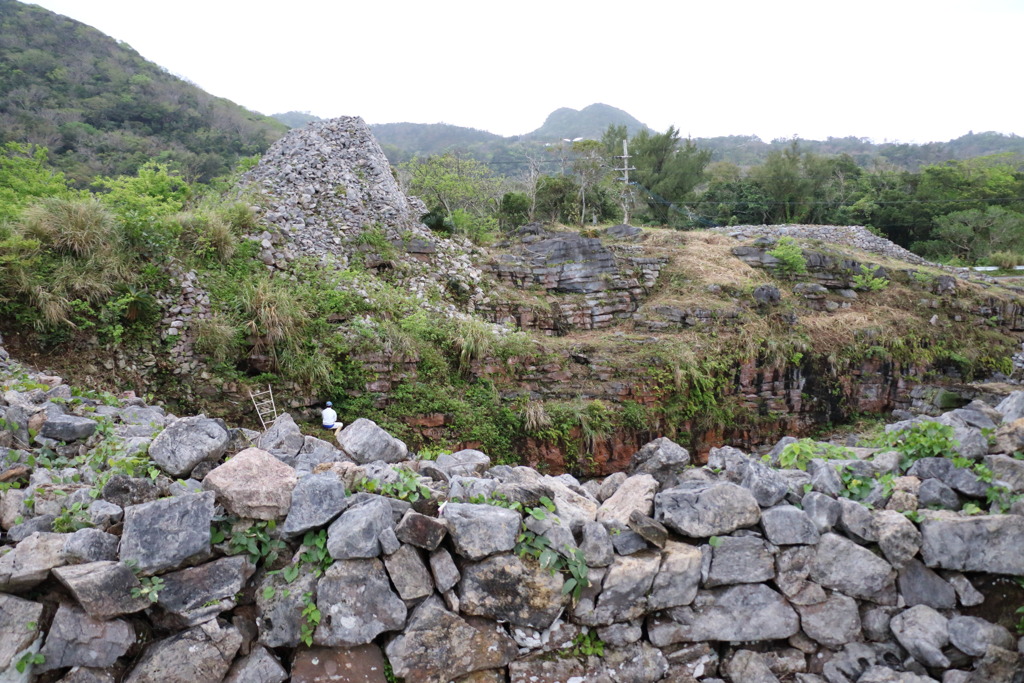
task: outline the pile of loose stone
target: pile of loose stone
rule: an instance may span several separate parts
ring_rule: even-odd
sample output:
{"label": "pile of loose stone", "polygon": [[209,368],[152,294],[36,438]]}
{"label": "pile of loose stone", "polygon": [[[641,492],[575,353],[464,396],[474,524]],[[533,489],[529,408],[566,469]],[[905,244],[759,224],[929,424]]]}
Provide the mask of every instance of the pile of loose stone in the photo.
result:
{"label": "pile of loose stone", "polygon": [[[6,361],[8,377],[0,405],[0,444],[9,452],[1,469],[0,526],[0,681],[246,681],[385,681],[385,661],[409,683],[727,681],[1012,683],[1024,668],[1023,644],[1006,627],[961,613],[985,599],[972,584],[989,577],[1024,577],[1024,503],[1015,502],[1006,514],[969,515],[956,511],[969,500],[982,508],[989,485],[1024,493],[1024,462],[1006,454],[1024,448],[1024,392],[1014,392],[993,409],[978,402],[936,418],[954,428],[962,457],[987,463],[993,482],[940,457],[919,460],[905,472],[896,453],[855,450],[848,461],[812,459],[805,470],[772,467],[788,440],[779,443],[766,461],[729,447],[712,450],[707,466],[694,467],[686,450],[663,437],[641,448],[626,472],[587,482],[494,463],[474,449],[420,461],[401,442],[363,418],[344,428],[334,442],[304,435],[286,413],[263,434],[228,427],[217,418],[173,416],[133,398],[111,405],[74,395],[59,378],[29,373]],[[586,562],[589,584],[575,597],[565,572],[545,569],[515,548],[523,535],[543,537],[562,558],[554,568]],[[893,472],[892,488],[877,486],[868,496],[871,508],[842,496],[844,471],[866,479]],[[916,524],[900,511],[919,513]]]}
{"label": "pile of loose stone", "polygon": [[825,243],[840,244],[913,264],[938,266],[883,237],[874,234],[864,226],[803,225],[783,225],[745,225],[717,228],[711,228],[712,231],[731,235],[741,239],[756,237],[791,237],[795,239],[806,239],[819,240]]}

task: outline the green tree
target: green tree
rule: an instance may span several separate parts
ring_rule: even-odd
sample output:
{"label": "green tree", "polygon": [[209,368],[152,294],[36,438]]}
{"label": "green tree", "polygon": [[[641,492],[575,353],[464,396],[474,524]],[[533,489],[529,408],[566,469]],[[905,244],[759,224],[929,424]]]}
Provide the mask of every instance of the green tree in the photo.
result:
{"label": "green tree", "polygon": [[915,250],[933,258],[943,259],[954,258],[968,264],[979,263],[993,252],[1002,251],[1019,251],[1024,243],[1024,215],[998,206],[990,206],[985,209],[971,209],[950,213],[936,218],[932,238],[913,245]]}
{"label": "green tree", "polygon": [[[572,146],[574,157],[572,164],[572,168],[576,177],[579,190],[580,204],[579,220],[581,225],[585,223],[587,216],[587,198],[588,192],[594,192],[606,174],[607,165],[602,154],[603,147],[600,142],[593,140],[575,141]],[[593,217],[596,222],[599,211],[594,213]]]}
{"label": "green tree", "polygon": [[431,210],[441,210],[450,222],[458,209],[482,215],[490,203],[499,197],[500,184],[485,164],[465,156],[450,153],[442,155],[415,159],[401,166],[402,170],[408,174],[408,184],[412,193],[423,198]]}
{"label": "green tree", "polygon": [[682,203],[692,199],[694,189],[703,181],[704,171],[711,159],[711,151],[699,149],[691,140],[680,141],[678,130],[671,126],[664,134],[652,134],[645,130],[640,131],[630,142],[630,161],[636,169],[632,175],[645,194],[650,219],[659,224],[669,225],[672,210]]}
{"label": "green tree", "polygon": [[67,196],[70,192],[63,174],[47,167],[47,152],[45,148],[19,144],[11,142],[3,146],[0,150],[0,223],[15,219],[24,207],[40,198],[59,196]]}

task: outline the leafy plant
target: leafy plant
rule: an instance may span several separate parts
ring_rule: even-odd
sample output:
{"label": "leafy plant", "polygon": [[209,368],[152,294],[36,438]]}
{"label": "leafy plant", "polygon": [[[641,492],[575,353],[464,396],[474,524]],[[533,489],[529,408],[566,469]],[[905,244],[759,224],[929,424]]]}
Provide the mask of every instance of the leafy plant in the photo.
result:
{"label": "leafy plant", "polygon": [[603,657],[604,653],[604,642],[600,639],[595,630],[583,626],[583,630],[574,637],[572,641],[572,645],[560,651],[562,656],[585,657],[593,656]]}
{"label": "leafy plant", "polygon": [[775,247],[767,252],[767,254],[777,259],[779,263],[777,268],[780,273],[790,275],[798,275],[807,273],[806,261],[801,249],[794,238],[788,236],[779,238]]}
{"label": "leafy plant", "polygon": [[303,622],[300,626],[300,641],[308,647],[312,646],[314,633],[321,620],[321,613],[317,606],[312,593],[307,591],[303,594],[302,599],[303,608],[301,612]]}
{"label": "leafy plant", "polygon": [[954,452],[957,445],[952,427],[933,421],[925,421],[912,424],[908,427],[881,434],[869,442],[871,446],[896,450],[902,455],[901,467],[907,468],[916,460],[928,457],[944,457]]}
{"label": "leafy plant", "polygon": [[276,522],[272,520],[264,521],[259,521],[243,529],[233,529],[232,519],[228,519],[214,524],[211,528],[211,543],[218,544],[227,541],[229,554],[234,555],[247,553],[251,562],[255,565],[263,561],[264,566],[271,566],[276,562],[282,551],[288,549],[284,541],[272,537],[271,533],[276,530]]}
{"label": "leafy plant", "polygon": [[40,653],[26,652],[16,663],[15,667],[18,673],[23,673],[31,666],[42,664],[46,661],[45,655]]}
{"label": "leafy plant", "polygon": [[86,508],[80,502],[76,502],[68,507],[63,507],[60,514],[56,516],[52,524],[53,531],[59,533],[70,533],[85,528],[93,526]]}
{"label": "leafy plant", "polygon": [[385,482],[378,480],[364,478],[357,481],[354,486],[355,490],[373,493],[400,500],[404,500],[411,503],[430,498],[431,493],[429,488],[420,483],[419,476],[415,473],[405,469],[397,468],[398,481],[392,482]]}
{"label": "leafy plant", "polygon": [[[779,466],[784,469],[794,469],[805,470],[809,462],[813,459],[847,459],[852,457],[852,453],[846,448],[823,442],[819,442],[809,438],[804,438],[786,445],[779,455]],[[771,457],[767,454],[761,458],[763,462],[770,462]]]}
{"label": "leafy plant", "polygon": [[139,579],[141,586],[130,590],[132,598],[146,598],[152,603],[156,603],[159,597],[159,593],[164,587],[164,580],[156,576],[152,577],[140,577]]}
{"label": "leafy plant", "polygon": [[875,272],[865,264],[861,264],[859,274],[853,276],[852,283],[854,289],[860,291],[879,291],[884,289],[889,285],[889,280],[881,277],[876,277]]}

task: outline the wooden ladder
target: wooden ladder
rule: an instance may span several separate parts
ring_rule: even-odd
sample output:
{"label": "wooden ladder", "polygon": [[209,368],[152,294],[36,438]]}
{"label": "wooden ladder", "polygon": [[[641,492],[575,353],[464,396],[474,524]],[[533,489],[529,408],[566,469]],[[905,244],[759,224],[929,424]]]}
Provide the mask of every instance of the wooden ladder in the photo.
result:
{"label": "wooden ladder", "polygon": [[269,385],[265,391],[254,393],[250,390],[250,396],[260,420],[264,433],[268,427],[268,423],[273,423],[278,416],[271,385]]}

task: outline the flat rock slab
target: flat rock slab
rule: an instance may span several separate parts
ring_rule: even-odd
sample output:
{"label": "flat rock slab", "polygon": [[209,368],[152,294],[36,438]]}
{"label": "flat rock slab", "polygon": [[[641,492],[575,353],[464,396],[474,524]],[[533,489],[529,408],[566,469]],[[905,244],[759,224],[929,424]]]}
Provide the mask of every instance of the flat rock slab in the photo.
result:
{"label": "flat rock slab", "polygon": [[705,538],[729,533],[737,529],[757,524],[760,519],[760,507],[751,492],[735,484],[724,482],[718,483],[697,481],[687,483],[661,492],[655,497],[655,518],[684,536],[692,538]]}
{"label": "flat rock slab", "polygon": [[42,604],[19,598],[8,594],[0,593],[0,672],[6,670],[11,663],[14,656],[26,648],[35,640],[39,633],[40,622],[43,612]]}
{"label": "flat rock slab", "polygon": [[319,647],[303,648],[297,651],[291,669],[291,683],[386,683],[385,664],[380,648],[372,644],[347,648],[333,648]]}
{"label": "flat rock slab", "polygon": [[63,604],[57,611],[43,647],[40,652],[45,658],[45,662],[36,666],[36,671],[41,672],[67,667],[78,666],[101,668],[114,664],[135,643],[135,632],[131,625],[121,620],[103,621],[91,618],[84,610]]}
{"label": "flat rock slab", "polygon": [[149,455],[153,461],[171,477],[176,478],[187,476],[197,464],[206,460],[214,460],[224,455],[230,439],[229,432],[222,420],[207,418],[203,415],[177,419],[155,437],[149,447]]}
{"label": "flat rock slab", "polygon": [[66,561],[62,551],[68,535],[64,534],[44,532],[36,532],[21,541],[14,549],[0,557],[0,591],[17,593],[33,588],[48,577],[51,569],[65,565]]}
{"label": "flat rock slab", "polygon": [[520,514],[514,510],[488,505],[450,503],[444,507],[444,517],[447,522],[456,553],[471,560],[478,560],[496,553],[506,552],[514,548],[522,520]]}
{"label": "flat rock slab", "polygon": [[976,517],[962,517],[954,513],[939,511],[924,513],[925,519],[920,526],[923,539],[921,553],[924,562],[928,567],[1019,576],[1024,575],[1024,515],[988,515]]}
{"label": "flat rock slab", "polygon": [[300,536],[306,532],[326,525],[333,521],[349,504],[344,483],[336,473],[332,472],[306,475],[298,481],[291,493],[291,505],[288,512],[288,516],[281,528],[282,537],[290,538]]}
{"label": "flat rock slab", "polygon": [[405,514],[395,530],[397,536],[401,541],[429,551],[435,550],[447,534],[448,528],[445,520],[421,514],[411,510]]}
{"label": "flat rock slab", "polygon": [[407,609],[403,601],[393,592],[384,567],[379,559],[369,559],[338,561],[330,566],[317,586],[317,605],[321,613],[321,621],[314,635],[314,642],[319,645],[349,647],[366,644],[384,632],[401,630],[406,623]]}
{"label": "flat rock slab", "polygon": [[292,493],[297,483],[297,477],[294,469],[283,463],[268,452],[257,448],[248,448],[233,456],[228,461],[209,472],[203,480],[203,488],[215,492],[218,500],[229,512],[241,518],[265,520],[279,519],[287,516],[292,500]]}
{"label": "flat rock slab", "polygon": [[242,642],[242,636],[234,626],[220,626],[216,621],[211,621],[154,643],[148,647],[128,677],[124,679],[126,683],[166,683],[170,681],[185,681],[189,683],[218,683],[223,680]]}
{"label": "flat rock slab", "polygon": [[550,625],[568,602],[569,596],[561,594],[564,581],[560,573],[551,574],[532,559],[524,559],[512,554],[490,556],[481,562],[466,564],[462,570],[462,580],[458,586],[461,611],[465,614],[487,617],[499,621],[507,621],[518,626],[527,626],[542,630]]}
{"label": "flat rock slab", "polygon": [[95,432],[97,425],[96,421],[88,418],[64,414],[62,415],[51,415],[41,427],[39,433],[41,437],[68,443],[88,438]]}
{"label": "flat rock slab", "polygon": [[164,586],[158,595],[158,605],[173,617],[172,621],[177,628],[187,628],[212,619],[222,612],[233,608],[236,604],[234,596],[242,591],[255,569],[246,554],[218,560],[164,575]]}
{"label": "flat rock slab", "polygon": [[815,551],[809,566],[809,575],[812,581],[852,597],[871,601],[878,604],[895,605],[897,600],[895,584],[896,572],[889,563],[865,548],[841,536],[829,533],[822,536],[820,542],[814,547]]}
{"label": "flat rock slab", "polygon": [[602,504],[597,513],[597,521],[607,524],[614,524],[620,527],[627,526],[632,512],[637,511],[643,515],[648,516],[652,515],[654,497],[660,486],[659,482],[650,474],[639,474],[628,478],[619,486],[615,493]]}
{"label": "flat rock slab", "polygon": [[365,418],[359,418],[338,433],[337,440],[341,450],[359,464],[365,464],[379,460],[389,463],[397,463],[408,459],[408,450],[405,443],[395,438],[372,421]]}
{"label": "flat rock slab", "polygon": [[132,591],[141,588],[141,584],[133,572],[123,563],[111,561],[100,561],[53,569],[54,576],[65,585],[88,614],[95,619],[107,619],[140,611],[150,606],[152,602],[144,597],[132,597]]}
{"label": "flat rock slab", "polygon": [[782,640],[796,634],[800,629],[799,616],[780,594],[762,584],[748,584],[725,588],[699,591],[691,606],[669,609],[666,617],[648,617],[649,640],[656,648],[682,642]]}
{"label": "flat rock slab", "polygon": [[648,608],[652,611],[691,604],[697,593],[701,577],[702,554],[699,548],[679,542],[669,541],[663,551],[658,572],[654,578],[648,600]]}
{"label": "flat rock slab", "polygon": [[209,556],[211,545],[211,524],[214,512],[215,495],[213,491],[179,496],[127,507],[125,511],[124,528],[119,552],[121,561],[127,563],[135,562],[137,571],[144,575],[152,575],[198,562]]}
{"label": "flat rock slab", "polygon": [[505,667],[519,652],[515,642],[501,631],[496,624],[475,620],[471,622],[445,609],[436,597],[425,601],[413,612],[403,633],[389,643],[386,650],[396,676],[421,683],[444,683],[475,671]]}

